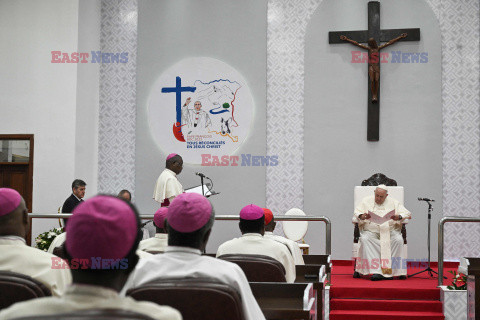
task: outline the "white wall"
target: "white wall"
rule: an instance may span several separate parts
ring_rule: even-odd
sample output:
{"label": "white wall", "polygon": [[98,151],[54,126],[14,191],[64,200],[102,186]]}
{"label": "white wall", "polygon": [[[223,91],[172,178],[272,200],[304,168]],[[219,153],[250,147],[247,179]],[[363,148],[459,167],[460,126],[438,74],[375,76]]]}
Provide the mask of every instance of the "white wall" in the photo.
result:
{"label": "white wall", "polygon": [[35,135],[33,189],[33,212],[54,212],[68,194],[68,185],[72,182],[74,170],[76,90],[77,66],[73,64],[51,64],[51,51],[56,50],[71,52],[77,51],[78,27],[78,1],[1,1],[0,6],[0,31],[2,59],[0,63],[0,73],[4,76],[0,78],[1,133],[6,134],[22,133]]}
{"label": "white wall", "polygon": [[[152,214],[159,206],[152,198],[153,189],[158,176],[164,168],[166,154],[159,149],[150,134],[146,110],[147,102],[152,86],[160,75],[168,68],[184,58],[191,57],[211,57],[222,61],[233,67],[245,78],[252,93],[256,109],[249,135],[236,154],[249,153],[253,155],[264,155],[266,151],[266,71],[266,18],[267,2],[255,0],[243,1],[225,0],[193,1],[177,1],[139,1],[138,46],[136,156],[136,186],[135,201],[142,214]],[[201,171],[214,180],[214,189],[222,194],[210,198],[214,206],[217,215],[230,214],[238,214],[243,206],[253,202],[263,207],[265,203],[265,167],[205,167],[186,164],[179,178],[185,188],[199,184],[199,179],[193,172]],[[215,252],[220,244],[240,234],[237,223],[216,221],[207,249],[208,252]]]}
{"label": "white wall", "polygon": [[[54,0],[46,1],[21,0],[19,1],[0,1],[0,50],[2,57],[0,64],[0,124],[0,134],[34,134],[33,213],[54,213],[69,195],[71,183],[77,177],[87,180],[89,194],[96,193],[96,157],[97,151],[96,138],[98,111],[98,73],[98,66],[57,63],[52,63],[51,51],[77,52],[80,45],[81,50],[98,49],[99,19],[99,1],[82,2],[79,9],[79,2]],[[33,224],[32,237],[58,224],[55,220],[35,220]],[[81,34],[88,36],[79,38],[79,29]],[[98,8],[98,15],[94,14]],[[82,12],[79,20],[80,8]]]}
{"label": "white wall", "polygon": [[[78,64],[77,75],[77,94],[75,142],[75,177],[82,179],[87,183],[87,187],[86,198],[93,196],[97,193],[98,161],[98,133],[99,101],[99,85],[100,79],[99,74],[100,64],[96,63]],[[79,1],[78,20],[78,48],[79,52],[88,52],[100,50],[101,0],[90,0],[86,1]]]}
{"label": "white wall", "polygon": [[[435,199],[432,223],[432,244],[436,243],[438,221],[442,216],[442,132],[441,67],[441,39],[439,26],[433,12],[426,2],[413,0],[396,1],[381,0],[381,28],[386,29],[420,27],[422,40],[414,42],[400,42],[383,50],[390,53],[398,50],[404,52],[428,52],[428,63],[382,63],[381,70],[380,142],[368,142],[366,138],[368,79],[366,63],[351,63],[351,51],[360,49],[349,44],[328,44],[328,31],[353,30],[367,29],[367,1],[325,0],[313,15],[307,30],[305,68],[305,196],[305,210],[310,214],[324,214],[332,219],[332,250],[334,259],[350,259],[353,237],[353,226],[351,222],[353,211],[353,188],[374,173],[381,172],[394,179],[405,188],[405,205],[414,215],[407,228],[410,258],[422,259],[427,257],[426,238],[427,223],[425,203],[417,201],[417,197],[429,197]],[[313,224],[306,239],[318,242],[318,233]],[[436,244],[432,249],[432,259],[436,260]]]}

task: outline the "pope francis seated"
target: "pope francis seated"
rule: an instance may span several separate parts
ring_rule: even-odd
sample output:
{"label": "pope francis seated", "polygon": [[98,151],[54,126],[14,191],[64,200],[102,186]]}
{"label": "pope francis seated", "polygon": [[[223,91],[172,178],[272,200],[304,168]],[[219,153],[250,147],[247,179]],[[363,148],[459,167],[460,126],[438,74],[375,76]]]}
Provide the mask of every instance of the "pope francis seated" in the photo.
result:
{"label": "pope francis seated", "polygon": [[411,213],[398,201],[392,198],[388,197],[388,188],[384,185],[380,185],[374,190],[374,195],[364,198],[361,202],[355,209],[352,223],[358,223],[360,229],[359,250],[359,256],[356,261],[355,272],[354,277],[372,274],[371,279],[373,281],[387,279],[391,279],[395,276],[399,276],[402,280],[406,278],[407,272],[404,262],[407,258],[404,249],[404,245],[401,231],[402,223],[405,223],[406,219],[411,219]]}

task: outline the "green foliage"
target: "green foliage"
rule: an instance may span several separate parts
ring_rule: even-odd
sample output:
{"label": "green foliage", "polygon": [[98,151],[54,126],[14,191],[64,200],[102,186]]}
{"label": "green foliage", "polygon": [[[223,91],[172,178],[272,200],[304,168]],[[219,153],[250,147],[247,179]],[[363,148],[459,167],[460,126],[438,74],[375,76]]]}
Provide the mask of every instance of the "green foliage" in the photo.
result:
{"label": "green foliage", "polygon": [[230,104],[226,102],[223,104],[223,108],[228,109],[230,106]]}
{"label": "green foliage", "polygon": [[466,290],[467,288],[467,276],[461,273],[457,274],[456,271],[447,271],[452,274],[453,274],[454,277],[452,281],[452,285],[448,286],[447,285],[447,289],[452,290]]}
{"label": "green foliage", "polygon": [[64,228],[54,228],[44,233],[43,233],[38,236],[37,237],[35,241],[36,243],[35,247],[41,249],[39,250],[47,251],[56,236],[64,232]]}

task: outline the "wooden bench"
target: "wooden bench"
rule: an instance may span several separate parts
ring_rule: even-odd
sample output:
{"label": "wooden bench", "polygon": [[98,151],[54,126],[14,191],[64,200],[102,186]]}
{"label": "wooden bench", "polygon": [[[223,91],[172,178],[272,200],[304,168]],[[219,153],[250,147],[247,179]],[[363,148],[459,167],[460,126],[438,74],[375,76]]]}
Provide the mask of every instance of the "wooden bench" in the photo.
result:
{"label": "wooden bench", "polygon": [[314,291],[312,283],[282,283],[260,282],[251,282],[250,285],[253,294],[267,320],[279,319],[290,320],[317,320],[317,296]]}
{"label": "wooden bench", "polygon": [[468,315],[475,315],[475,319],[480,319],[480,258],[476,257],[467,257],[461,259],[460,265],[458,271],[467,275],[468,275],[467,279],[468,309]]}

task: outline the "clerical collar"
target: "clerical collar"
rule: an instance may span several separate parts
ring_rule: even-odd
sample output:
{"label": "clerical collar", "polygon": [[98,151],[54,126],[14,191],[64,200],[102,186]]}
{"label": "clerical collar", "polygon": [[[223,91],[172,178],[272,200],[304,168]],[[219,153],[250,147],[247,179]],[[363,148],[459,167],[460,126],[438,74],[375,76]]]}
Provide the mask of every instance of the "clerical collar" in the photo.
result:
{"label": "clerical collar", "polygon": [[173,171],[167,168],[164,169],[169,172],[175,176],[176,176],[176,173]]}
{"label": "clerical collar", "polygon": [[18,236],[12,235],[9,235],[5,236],[0,236],[0,240],[4,240],[17,241],[24,242],[22,243],[26,244],[26,242],[24,238]]}
{"label": "clerical collar", "polygon": [[201,251],[199,249],[189,248],[191,247],[175,246],[167,246],[165,249],[165,253],[172,252],[172,253],[174,252],[191,253],[201,255]]}
{"label": "clerical collar", "polygon": [[264,237],[259,233],[246,233],[241,236],[243,237]]}

